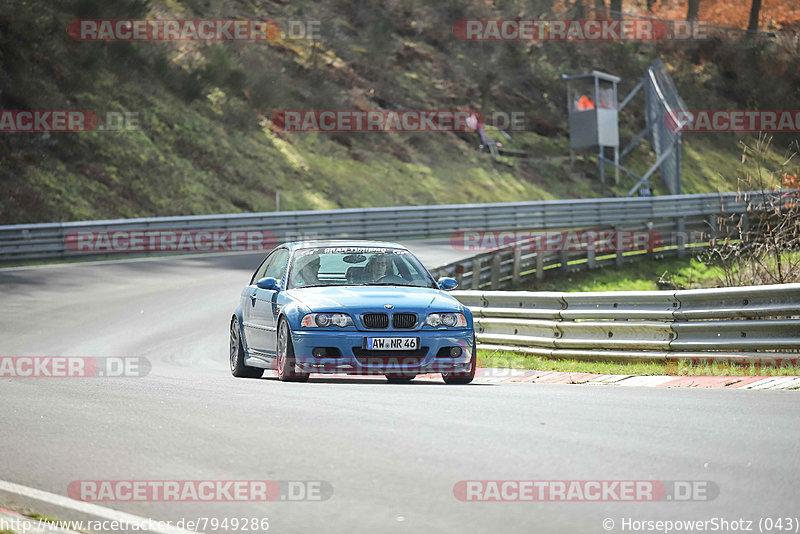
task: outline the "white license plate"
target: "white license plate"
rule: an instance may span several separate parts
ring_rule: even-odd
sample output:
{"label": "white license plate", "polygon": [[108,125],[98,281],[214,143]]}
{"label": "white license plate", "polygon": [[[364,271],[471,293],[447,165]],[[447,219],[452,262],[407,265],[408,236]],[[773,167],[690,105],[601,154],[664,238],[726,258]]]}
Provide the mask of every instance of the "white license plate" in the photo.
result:
{"label": "white license plate", "polygon": [[419,348],[419,338],[413,337],[379,337],[375,338],[366,338],[366,350],[415,350]]}

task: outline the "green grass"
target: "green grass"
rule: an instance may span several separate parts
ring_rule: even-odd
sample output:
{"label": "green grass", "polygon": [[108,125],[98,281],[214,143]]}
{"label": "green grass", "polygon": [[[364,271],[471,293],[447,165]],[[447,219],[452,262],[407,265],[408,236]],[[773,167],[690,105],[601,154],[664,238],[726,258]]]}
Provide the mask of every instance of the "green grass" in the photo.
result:
{"label": "green grass", "polygon": [[21,514],[35,521],[43,521],[49,523],[57,523],[59,520],[33,512],[28,512]]}
{"label": "green grass", "polygon": [[722,268],[706,265],[694,257],[651,260],[637,260],[619,267],[608,267],[601,269],[576,272],[565,275],[553,274],[541,281],[535,281],[529,286],[519,288],[541,291],[583,292],[588,291],[641,291],[661,289],[659,282],[662,278],[672,287],[684,289],[718,286],[723,273]]}
{"label": "green grass", "polygon": [[591,361],[567,359],[551,359],[502,351],[490,351],[478,349],[478,366],[485,367],[523,369],[533,369],[543,371],[553,371],[620,375],[659,375],[682,376],[800,376],[800,366],[786,364],[779,367],[764,365],[731,365],[727,363],[697,362],[682,360],[675,362],[621,362]]}

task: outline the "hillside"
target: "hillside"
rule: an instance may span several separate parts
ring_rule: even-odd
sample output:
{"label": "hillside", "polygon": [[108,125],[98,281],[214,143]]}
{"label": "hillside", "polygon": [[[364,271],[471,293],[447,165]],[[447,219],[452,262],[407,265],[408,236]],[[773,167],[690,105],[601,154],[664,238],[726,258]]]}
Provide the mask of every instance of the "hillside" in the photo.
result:
{"label": "hillside", "polygon": [[[562,161],[568,150],[563,74],[599,69],[622,77],[621,94],[631,90],[653,59],[663,58],[690,109],[796,109],[800,94],[800,58],[785,41],[767,40],[634,43],[466,42],[453,38],[453,22],[464,18],[545,17],[550,10],[537,3],[447,0],[442,2],[341,0],[331,2],[277,1],[72,0],[60,3],[39,0],[11,0],[0,8],[0,110],[83,109],[136,114],[139,126],[132,130],[77,133],[3,133],[0,137],[0,224],[119,217],[275,210],[275,193],[279,190],[283,210],[625,195],[634,180],[624,177],[618,186],[600,184],[592,161],[580,161],[572,172]],[[512,131],[510,146],[532,155],[529,159],[493,158],[476,150],[477,135],[461,133],[290,133],[275,130],[268,117],[281,109],[477,109],[488,117],[495,111],[525,113],[525,131]],[[284,29],[292,19],[320,21],[321,40],[279,38],[268,42],[79,42],[66,35],[67,23],[78,18],[202,18],[272,18]],[[683,153],[684,193],[736,189],[739,177],[756,167],[753,159],[742,162],[740,143],[752,140],[732,134],[686,134]],[[625,110],[621,129],[623,145],[642,127],[643,96],[639,96]],[[770,170],[784,166],[798,136],[777,136],[765,163]],[[641,173],[655,160],[643,143],[625,164]]]}

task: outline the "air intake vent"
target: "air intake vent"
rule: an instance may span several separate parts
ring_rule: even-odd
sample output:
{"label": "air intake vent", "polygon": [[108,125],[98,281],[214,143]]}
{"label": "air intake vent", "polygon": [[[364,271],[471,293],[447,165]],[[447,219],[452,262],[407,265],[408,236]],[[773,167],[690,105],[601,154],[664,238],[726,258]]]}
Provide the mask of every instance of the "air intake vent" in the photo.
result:
{"label": "air intake vent", "polygon": [[392,322],[393,328],[398,329],[410,329],[416,327],[417,319],[417,315],[414,313],[395,313],[392,318]]}
{"label": "air intake vent", "polygon": [[389,319],[388,314],[384,313],[366,313],[361,316],[362,323],[365,328],[374,329],[384,329],[388,327],[389,323]]}

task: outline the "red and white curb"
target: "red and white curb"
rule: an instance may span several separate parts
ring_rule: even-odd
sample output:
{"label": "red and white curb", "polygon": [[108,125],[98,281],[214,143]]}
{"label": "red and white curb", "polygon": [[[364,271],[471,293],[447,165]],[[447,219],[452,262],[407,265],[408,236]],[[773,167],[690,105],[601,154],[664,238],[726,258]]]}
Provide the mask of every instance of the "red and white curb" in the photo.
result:
{"label": "red and white curb", "polygon": [[[619,375],[498,368],[478,368],[473,383],[491,384],[498,383],[576,384],[627,387],[710,388],[743,389],[800,390],[800,376],[679,376]],[[383,380],[383,375],[311,374],[312,382],[315,378],[330,379],[348,379]],[[417,379],[434,380],[441,380],[441,374],[430,373],[417,376]]]}
{"label": "red and white curb", "polygon": [[475,382],[484,383],[511,382],[600,385],[626,387],[683,387],[706,388],[751,389],[791,390],[800,389],[800,377],[796,376],[655,376],[633,375],[610,375],[586,373],[528,370],[510,369],[478,368]]}

